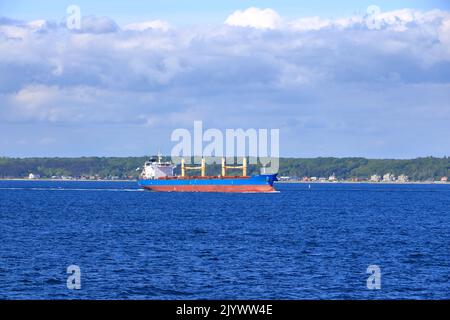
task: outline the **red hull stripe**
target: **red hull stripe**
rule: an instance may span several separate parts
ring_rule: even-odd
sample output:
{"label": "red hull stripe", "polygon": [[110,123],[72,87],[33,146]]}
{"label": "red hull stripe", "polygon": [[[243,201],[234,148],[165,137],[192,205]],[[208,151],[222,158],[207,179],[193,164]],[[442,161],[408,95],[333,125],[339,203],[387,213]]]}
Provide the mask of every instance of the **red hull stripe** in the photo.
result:
{"label": "red hull stripe", "polygon": [[222,185],[198,185],[194,186],[186,185],[176,185],[171,186],[146,186],[143,188],[154,191],[169,192],[236,192],[240,193],[247,192],[274,192],[275,190],[272,186],[268,185],[236,185],[232,186]]}

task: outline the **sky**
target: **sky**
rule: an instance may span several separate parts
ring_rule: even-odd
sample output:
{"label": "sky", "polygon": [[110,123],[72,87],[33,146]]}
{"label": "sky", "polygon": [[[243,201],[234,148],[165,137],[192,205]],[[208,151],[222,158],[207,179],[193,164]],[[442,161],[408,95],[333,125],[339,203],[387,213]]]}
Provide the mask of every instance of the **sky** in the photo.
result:
{"label": "sky", "polygon": [[[202,120],[205,128],[232,129],[280,129],[280,155],[293,157],[358,156],[373,158],[407,158],[450,155],[450,6],[448,1],[323,1],[319,3],[310,1],[99,1],[0,1],[0,156],[20,157],[43,156],[138,156],[161,152],[168,154],[175,143],[170,140],[171,132],[178,128],[193,129],[194,120]],[[67,7],[74,4],[81,9],[80,29],[66,28]]]}

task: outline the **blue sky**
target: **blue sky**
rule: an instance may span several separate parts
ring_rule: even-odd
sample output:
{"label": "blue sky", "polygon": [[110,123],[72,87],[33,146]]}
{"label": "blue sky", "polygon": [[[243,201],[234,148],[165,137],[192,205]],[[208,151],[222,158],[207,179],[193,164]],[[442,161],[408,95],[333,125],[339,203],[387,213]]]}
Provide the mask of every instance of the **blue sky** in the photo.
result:
{"label": "blue sky", "polygon": [[[343,4],[334,1],[271,1],[74,1],[22,1],[0,2],[0,156],[126,156],[150,154],[159,150],[168,154],[175,143],[170,141],[170,133],[177,128],[192,128],[193,120],[203,120],[205,128],[255,128],[280,129],[281,156],[315,157],[320,156],[361,156],[373,158],[406,158],[450,155],[450,8],[447,1],[347,1]],[[68,30],[64,24],[67,4],[76,4],[82,9],[81,30]],[[367,15],[369,5],[377,5],[382,10],[374,16]]]}

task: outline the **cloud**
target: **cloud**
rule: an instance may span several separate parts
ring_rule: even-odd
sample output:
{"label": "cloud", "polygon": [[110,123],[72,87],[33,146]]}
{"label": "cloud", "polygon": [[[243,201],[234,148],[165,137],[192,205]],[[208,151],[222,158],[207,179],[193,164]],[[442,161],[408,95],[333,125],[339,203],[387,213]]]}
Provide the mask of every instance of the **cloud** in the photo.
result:
{"label": "cloud", "polygon": [[251,7],[247,9],[242,11],[238,10],[233,13],[226,19],[225,24],[232,26],[246,27],[250,27],[258,29],[274,29],[281,24],[281,18],[275,10],[269,9],[260,9],[255,7]]}
{"label": "cloud", "polygon": [[0,18],[0,34],[6,37],[10,38],[21,39],[33,33],[40,32],[51,29],[56,27],[57,24],[43,20],[36,20],[27,22],[23,22],[15,20],[4,18]]}
{"label": "cloud", "polygon": [[97,33],[95,34],[116,32],[119,28],[115,21],[107,17],[84,16],[81,20],[81,28],[78,32],[89,33]]}
{"label": "cloud", "polygon": [[303,31],[319,30],[328,27],[332,25],[332,23],[327,19],[321,19],[320,17],[314,16],[316,17],[308,17],[299,19],[290,23],[290,27],[296,30]]}
{"label": "cloud", "polygon": [[[127,154],[141,154],[157,143],[163,151],[170,151],[170,133],[174,128],[191,126],[195,119],[203,120],[206,127],[229,128],[280,128],[284,155],[351,155],[407,157],[419,152],[438,155],[439,150],[449,150],[450,91],[450,15],[444,11],[408,11],[384,12],[376,29],[367,24],[367,15],[335,19],[313,17],[281,22],[279,17],[269,22],[253,21],[250,28],[232,27],[229,21],[224,25],[176,28],[167,29],[164,22],[151,21],[128,25],[122,28],[109,18],[89,18],[83,22],[81,31],[67,30],[64,24],[42,21],[28,22],[0,19],[0,135],[8,137],[8,143],[0,141],[0,148],[11,154],[23,154],[16,141],[29,141],[30,150],[47,136],[55,137],[56,152],[62,155],[86,151],[84,141],[73,138],[80,134],[96,136],[102,144],[97,146],[106,154],[120,151],[119,142],[127,145]],[[148,135],[157,136],[156,143],[147,139]],[[250,26],[246,17],[240,25]],[[70,146],[63,142],[72,139]],[[96,151],[94,143],[89,150]],[[69,133],[67,128],[77,128]]]}
{"label": "cloud", "polygon": [[169,23],[165,21],[161,20],[150,20],[152,21],[148,21],[137,23],[133,23],[129,24],[124,27],[124,30],[141,31],[156,29],[157,30],[168,31],[171,27]]}
{"label": "cloud", "polygon": [[316,16],[297,19],[289,22],[288,24],[292,29],[300,31],[307,31],[331,28],[350,29],[350,28],[378,30],[388,30],[400,32],[423,26],[428,27],[435,27],[440,25],[445,21],[450,19],[450,13],[445,11],[435,10],[424,12],[411,9],[403,9],[385,12],[378,11],[370,12],[361,16],[353,16],[335,19],[324,19]]}
{"label": "cloud", "polygon": [[[117,90],[113,91],[87,86],[76,86],[62,87],[54,85],[27,85],[17,92],[7,95],[0,96],[3,107],[0,111],[1,119],[6,122],[12,123],[17,122],[80,123],[124,123],[145,124],[146,120],[143,114],[151,112],[156,106],[152,94],[144,92],[125,92]],[[134,102],[130,106],[130,100]]]}
{"label": "cloud", "polygon": [[450,55],[450,19],[446,19],[448,20],[443,21],[442,25],[439,27],[438,32],[438,37],[439,41],[447,47],[447,51]]}

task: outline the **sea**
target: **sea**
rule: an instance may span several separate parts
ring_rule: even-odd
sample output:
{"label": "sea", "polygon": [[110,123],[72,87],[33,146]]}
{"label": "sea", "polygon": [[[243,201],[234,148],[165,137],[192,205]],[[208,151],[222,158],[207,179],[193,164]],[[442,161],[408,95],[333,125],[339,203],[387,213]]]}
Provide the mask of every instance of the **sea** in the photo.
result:
{"label": "sea", "polygon": [[277,184],[277,193],[249,194],[203,193],[158,193],[140,190],[135,182],[23,181],[0,181],[0,299],[450,299],[450,184],[343,184],[339,183]]}

